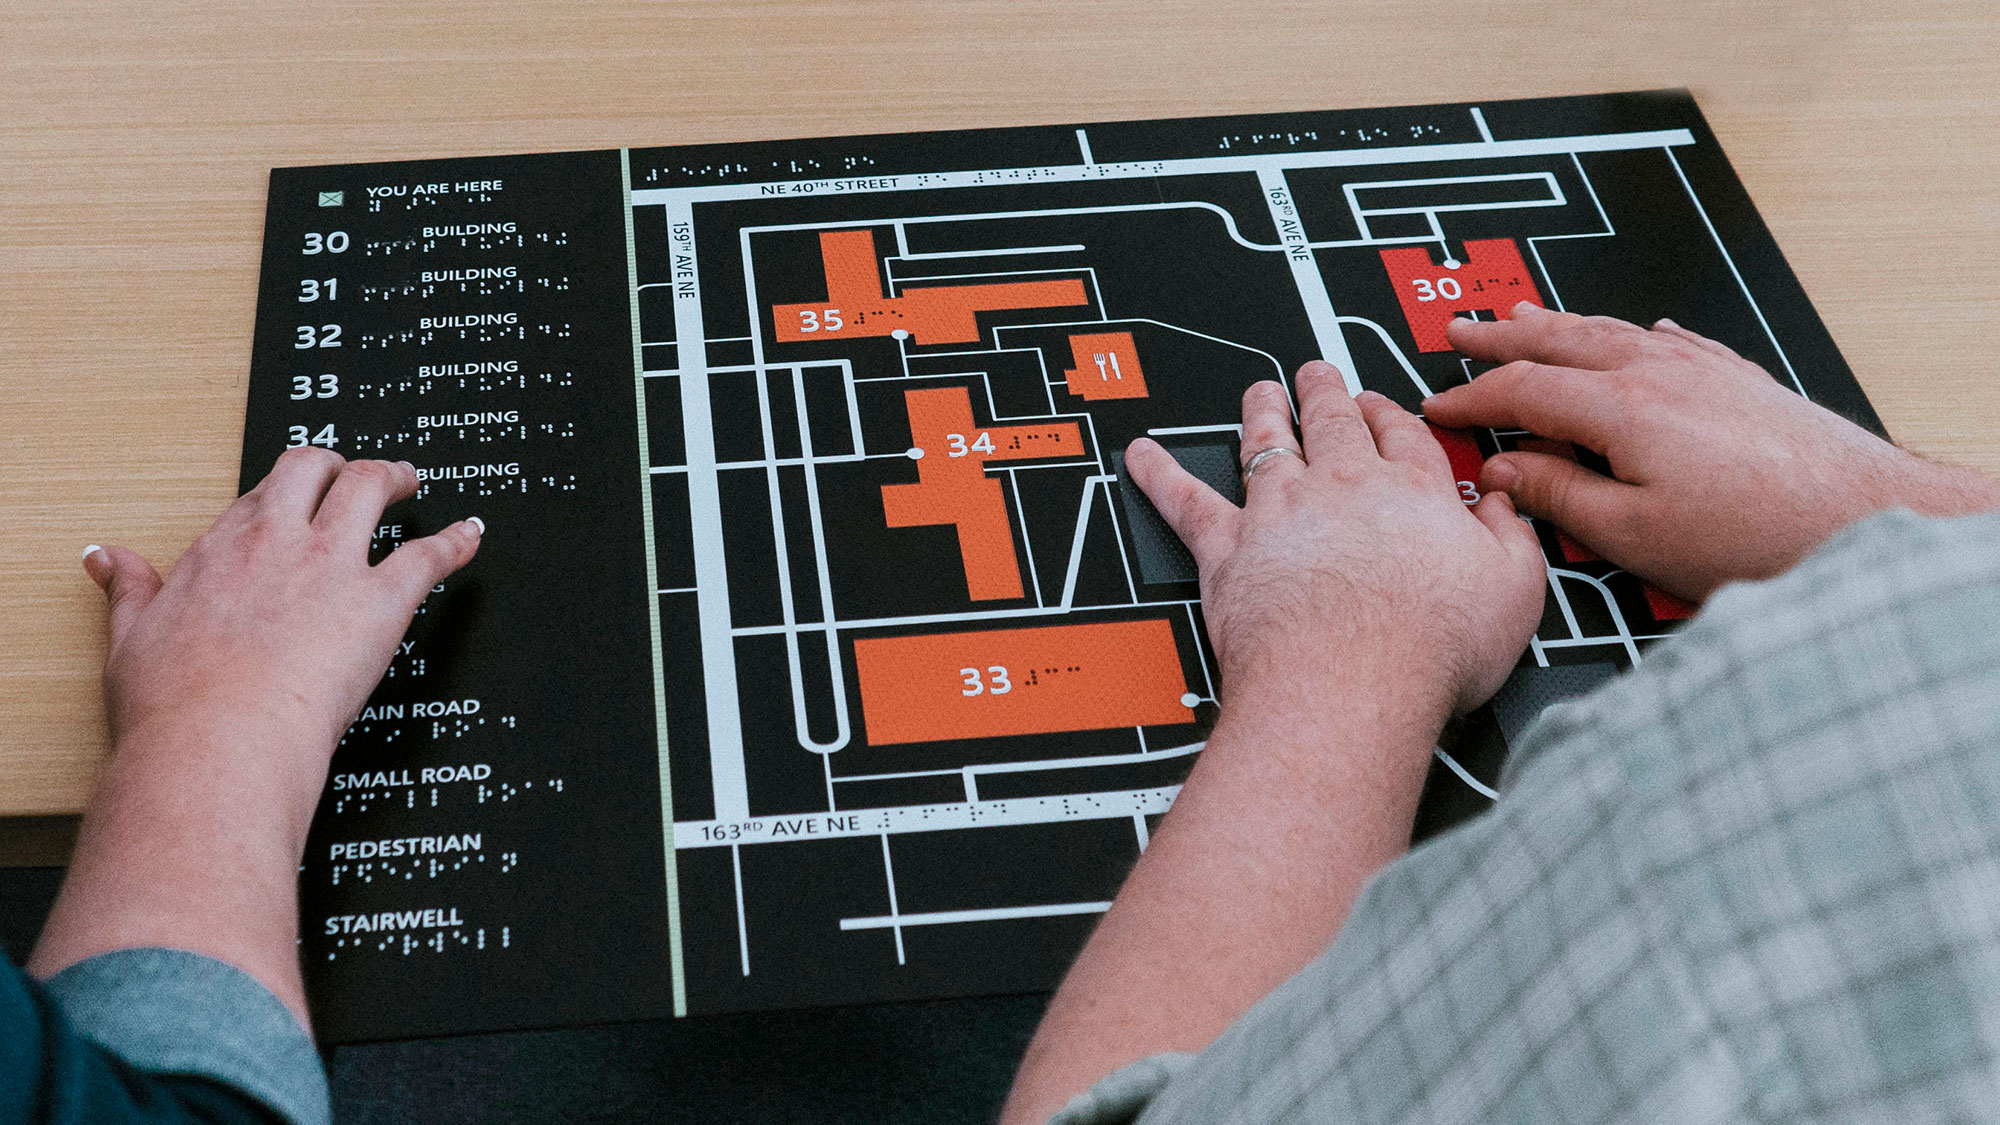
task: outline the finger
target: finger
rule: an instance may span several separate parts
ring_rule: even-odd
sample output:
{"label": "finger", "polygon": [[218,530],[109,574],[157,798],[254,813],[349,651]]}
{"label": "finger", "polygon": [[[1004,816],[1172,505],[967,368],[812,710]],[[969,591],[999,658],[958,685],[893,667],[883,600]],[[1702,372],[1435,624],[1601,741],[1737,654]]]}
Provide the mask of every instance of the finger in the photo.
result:
{"label": "finger", "polygon": [[404,461],[357,460],[348,463],[340,470],[313,518],[314,527],[341,539],[357,539],[359,547],[365,551],[387,505],[414,495],[419,485],[414,465]]}
{"label": "finger", "polygon": [[1376,446],[1357,402],[1348,392],[1345,381],[1337,367],[1323,361],[1313,361],[1301,367],[1295,379],[1300,398],[1300,427],[1304,441],[1304,452],[1308,462],[1333,462],[1362,453],[1376,454]]}
{"label": "finger", "polygon": [[439,583],[470,561],[478,550],[485,528],[484,521],[477,517],[469,517],[432,535],[405,542],[374,568],[394,586],[412,609]]}
{"label": "finger", "polygon": [[109,607],[112,642],[117,643],[162,587],[162,578],[154,567],[142,556],[128,548],[91,545],[85,549],[83,564],[87,574],[106,594]]}
{"label": "finger", "polygon": [[1282,384],[1267,380],[1254,384],[1246,390],[1243,399],[1243,430],[1240,448],[1240,466],[1247,470],[1251,461],[1266,450],[1283,449],[1299,455],[1295,457],[1280,456],[1263,459],[1255,475],[1260,478],[1300,472],[1304,464],[1304,455],[1293,425],[1290,400]]}
{"label": "finger", "polygon": [[1685,328],[1670,319],[1662,318],[1653,325],[1652,331],[1677,337],[1713,353],[1730,359],[1741,359],[1740,355],[1726,345]]}
{"label": "finger", "polygon": [[1472,513],[1519,563],[1533,565],[1538,572],[1546,565],[1539,541],[1530,525],[1520,517],[1508,493],[1501,491],[1485,492],[1479,501],[1471,507]]}
{"label": "finger", "polygon": [[1411,464],[1441,478],[1449,478],[1451,474],[1450,462],[1442,447],[1422,420],[1404,410],[1387,397],[1372,391],[1364,391],[1354,399],[1379,453],[1384,459]]}
{"label": "finger", "polygon": [[1480,477],[1481,493],[1504,492],[1518,509],[1556,523],[1582,543],[1609,557],[1624,546],[1622,529],[1632,526],[1641,488],[1614,480],[1560,457],[1519,451],[1499,455],[1487,462]]}
{"label": "finger", "polygon": [[1624,429],[1624,398],[1621,377],[1608,373],[1545,365],[1529,361],[1514,361],[1478,376],[1470,383],[1452,388],[1426,399],[1422,405],[1424,416],[1438,426],[1456,429],[1479,427],[1528,430],[1543,436],[1578,443],[1604,452]]}
{"label": "finger", "polygon": [[1547,310],[1523,301],[1512,310],[1509,319],[1489,323],[1456,318],[1447,326],[1447,336],[1454,348],[1475,359],[1499,364],[1525,359],[1547,364],[1594,370],[1613,370],[1631,361],[1646,333],[1635,324],[1607,317],[1585,317],[1570,313]]}
{"label": "finger", "polygon": [[1133,442],[1125,453],[1125,465],[1129,475],[1195,557],[1198,565],[1205,565],[1226,540],[1241,511],[1237,507],[1184,469],[1174,457],[1152,439],[1142,438]]}
{"label": "finger", "polygon": [[252,491],[256,499],[242,498],[231,508],[259,506],[267,514],[310,522],[327,492],[347,462],[340,455],[329,450],[308,445],[287,449],[277,460],[271,471]]}

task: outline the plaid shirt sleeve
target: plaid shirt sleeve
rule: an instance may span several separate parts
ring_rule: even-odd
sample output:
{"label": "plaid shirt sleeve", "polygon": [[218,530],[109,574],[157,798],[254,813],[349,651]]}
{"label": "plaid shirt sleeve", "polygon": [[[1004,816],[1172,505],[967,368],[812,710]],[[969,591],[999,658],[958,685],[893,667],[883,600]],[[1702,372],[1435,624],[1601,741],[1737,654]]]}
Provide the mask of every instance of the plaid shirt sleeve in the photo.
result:
{"label": "plaid shirt sleeve", "polygon": [[1490,812],[1417,848],[1372,879],[1333,947],[1246,1014],[1199,1056],[1157,1056],[1116,1073],[1056,1116],[1056,1122],[1555,1122],[1918,1121],[1991,1119],[2000,1075],[2000,514],[1940,521],[1894,511],[1853,526],[1785,577],[1722,589],[1683,633],[1594,694],[1552,707],[1523,735]]}

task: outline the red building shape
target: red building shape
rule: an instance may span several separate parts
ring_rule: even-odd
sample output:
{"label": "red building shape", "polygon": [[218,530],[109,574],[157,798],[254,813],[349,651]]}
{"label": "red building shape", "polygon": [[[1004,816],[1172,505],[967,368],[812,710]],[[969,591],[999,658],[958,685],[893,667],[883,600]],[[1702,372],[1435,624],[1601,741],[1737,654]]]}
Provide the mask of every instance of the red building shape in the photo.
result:
{"label": "red building shape", "polygon": [[1468,504],[1477,503],[1479,497],[1477,486],[1484,459],[1476,438],[1470,431],[1447,429],[1430,424],[1431,432],[1446,454],[1462,499]]}
{"label": "red building shape", "polygon": [[1491,311],[1502,319],[1509,318],[1515,305],[1524,300],[1541,307],[1544,303],[1513,239],[1472,240],[1465,243],[1466,260],[1453,269],[1433,263],[1429,248],[1422,246],[1381,249],[1380,254],[1420,353],[1451,350],[1445,333],[1450,320],[1460,311]]}
{"label": "red building shape", "polygon": [[1080,455],[1084,449],[1077,423],[1039,423],[1035,425],[980,427],[975,424],[967,388],[961,385],[905,391],[914,449],[919,452],[917,483],[881,486],[886,522],[889,527],[955,524],[970,598],[975,601],[1020,598],[1024,593],[1003,485],[985,473],[986,462]]}
{"label": "red building shape", "polygon": [[1144,398],[1148,393],[1132,334],[1128,332],[1073,335],[1068,338],[1075,367],[1064,371],[1069,392],[1088,400]]}
{"label": "red building shape", "polygon": [[1192,722],[1184,671],[1171,624],[1163,618],[937,634],[858,638],[853,646],[868,745],[874,746]]}
{"label": "red building shape", "polygon": [[824,302],[773,305],[774,331],[778,342],[889,336],[902,329],[918,344],[976,342],[980,337],[975,315],[982,311],[1086,305],[1090,301],[1082,281],[1075,279],[965,285],[905,287],[903,297],[885,297],[872,230],[822,231],[820,238],[828,297]]}

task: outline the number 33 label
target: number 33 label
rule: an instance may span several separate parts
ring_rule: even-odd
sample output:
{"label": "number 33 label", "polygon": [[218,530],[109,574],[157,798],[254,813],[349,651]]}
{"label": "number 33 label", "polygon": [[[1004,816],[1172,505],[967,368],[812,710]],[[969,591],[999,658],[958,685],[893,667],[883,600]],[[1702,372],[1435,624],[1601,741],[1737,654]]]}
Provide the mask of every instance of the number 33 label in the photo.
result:
{"label": "number 33 label", "polygon": [[989,666],[982,677],[981,669],[972,666],[959,669],[963,682],[961,694],[967,698],[983,694],[1002,695],[1011,691],[1012,686],[1006,666]]}

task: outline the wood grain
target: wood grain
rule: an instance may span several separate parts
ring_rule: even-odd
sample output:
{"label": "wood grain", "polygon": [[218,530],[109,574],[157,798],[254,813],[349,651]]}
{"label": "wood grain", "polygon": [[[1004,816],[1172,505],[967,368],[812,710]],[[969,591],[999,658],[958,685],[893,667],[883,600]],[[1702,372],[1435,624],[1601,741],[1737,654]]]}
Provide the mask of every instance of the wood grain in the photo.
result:
{"label": "wood grain", "polygon": [[106,742],[95,673],[103,654],[101,602],[76,562],[85,543],[120,541],[168,564],[234,493],[267,169],[281,165],[883,131],[1536,96],[1684,85],[1694,89],[1759,206],[1894,434],[1919,452],[2000,472],[2000,389],[1984,337],[2000,315],[2000,13],[1989,0],[1875,6],[1856,2],[1415,2],[1380,4],[1165,0],[1090,2],[680,0],[676,2],[49,3],[4,0],[0,41],[0,815],[64,814],[81,808]]}

